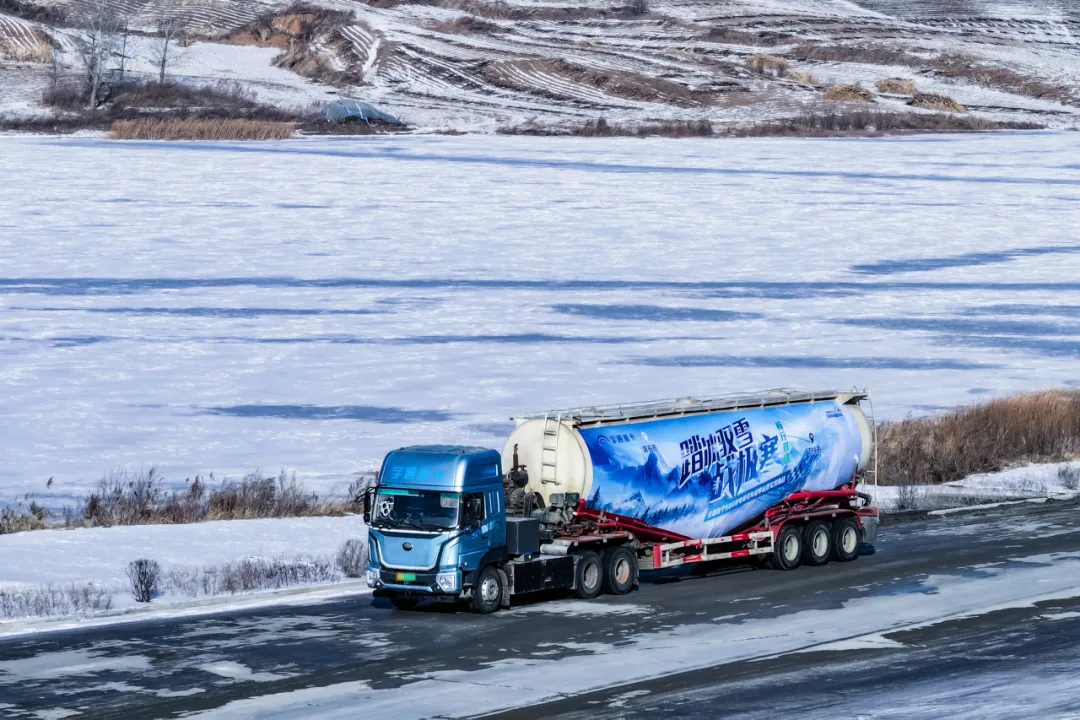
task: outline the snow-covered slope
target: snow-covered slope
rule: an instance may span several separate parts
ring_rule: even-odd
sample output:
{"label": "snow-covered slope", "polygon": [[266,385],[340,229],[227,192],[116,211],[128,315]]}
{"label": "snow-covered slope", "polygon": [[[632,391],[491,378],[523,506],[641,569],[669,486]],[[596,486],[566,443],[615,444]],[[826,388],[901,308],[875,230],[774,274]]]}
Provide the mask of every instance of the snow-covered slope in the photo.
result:
{"label": "snow-covered slope", "polygon": [[[421,2],[318,0],[318,4],[352,15],[321,26],[306,42],[308,56],[318,58],[323,70],[296,77],[306,93],[279,93],[247,62],[256,56],[239,54],[222,43],[263,41],[234,32],[260,18],[283,32],[296,15],[280,16],[285,4],[196,0],[179,6],[197,50],[180,51],[172,75],[189,83],[225,79],[249,82],[269,101],[297,105],[342,93],[373,101],[421,129],[447,128],[482,132],[525,124],[564,125],[605,116],[610,122],[705,118],[723,124],[743,124],[804,113],[862,109],[908,110],[900,96],[879,96],[874,105],[828,102],[822,97],[826,85],[857,82],[871,88],[878,79],[897,75],[915,80],[921,91],[948,94],[979,115],[1001,120],[1035,120],[1055,128],[1076,126],[1080,81],[1078,3],[1046,0],[1023,4],[930,2],[894,0],[787,2],[776,0],[648,0],[641,15],[612,0],[486,2],[482,0],[433,0]],[[787,56],[793,72],[811,73],[813,82],[749,70],[747,59],[758,52]],[[69,44],[70,28],[34,28],[24,20],[0,18],[0,37],[25,38],[28,30],[52,33],[61,45]],[[133,23],[147,33],[154,30],[154,1],[123,0]],[[294,40],[280,36],[260,62],[267,65]],[[23,64],[0,71],[0,75],[29,72]]]}

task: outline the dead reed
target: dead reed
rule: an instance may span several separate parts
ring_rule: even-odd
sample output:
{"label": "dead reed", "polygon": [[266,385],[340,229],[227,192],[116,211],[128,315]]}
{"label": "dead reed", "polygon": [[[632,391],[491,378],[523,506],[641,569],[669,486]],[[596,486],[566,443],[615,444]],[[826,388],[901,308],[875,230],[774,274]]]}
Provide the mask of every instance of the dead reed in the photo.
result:
{"label": "dead reed", "polygon": [[829,88],[826,92],[824,96],[826,100],[846,102],[873,102],[874,96],[872,92],[858,85],[850,84],[842,84]]}
{"label": "dead reed", "polygon": [[935,94],[917,92],[907,101],[907,105],[914,107],[941,112],[964,113],[968,111],[962,104],[947,96]]}
{"label": "dead reed", "polygon": [[916,93],[917,89],[914,81],[902,78],[891,77],[878,80],[876,84],[876,88],[879,93],[897,94],[906,95],[912,95]]}
{"label": "dead reed", "polygon": [[110,126],[110,138],[120,140],[238,140],[242,141],[261,140],[281,140],[291,137],[295,128],[295,123],[232,119],[163,119],[146,118],[133,120],[118,120]]}

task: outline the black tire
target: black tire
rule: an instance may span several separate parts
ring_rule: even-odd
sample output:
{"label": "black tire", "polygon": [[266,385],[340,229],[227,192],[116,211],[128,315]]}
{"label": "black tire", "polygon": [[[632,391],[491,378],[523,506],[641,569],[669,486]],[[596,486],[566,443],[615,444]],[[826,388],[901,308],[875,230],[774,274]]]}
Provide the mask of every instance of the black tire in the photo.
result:
{"label": "black tire", "polygon": [[481,614],[490,614],[499,609],[502,599],[503,587],[498,569],[493,565],[488,565],[480,572],[472,589],[470,605],[472,611]]}
{"label": "black tire", "polygon": [[798,525],[790,522],[783,525],[776,538],[772,559],[772,567],[777,570],[787,571],[796,569],[800,565],[803,547],[802,536],[802,528]]}
{"label": "black tire", "polygon": [[588,549],[579,553],[575,569],[575,581],[574,596],[580,599],[592,599],[598,596],[603,588],[604,575],[602,562],[598,554]]}
{"label": "black tire", "polygon": [[802,564],[810,566],[820,566],[829,562],[832,554],[832,535],[828,524],[818,519],[805,524],[803,531],[803,541]]}
{"label": "black tire", "polygon": [[851,517],[842,517],[833,522],[831,530],[833,558],[839,562],[849,562],[854,560],[858,557],[861,534],[857,521]]}
{"label": "black tire", "polygon": [[421,600],[419,598],[403,596],[394,596],[390,598],[390,600],[394,607],[400,610],[407,611],[415,610]]}
{"label": "black tire", "polygon": [[638,572],[637,556],[629,547],[621,546],[606,550],[603,557],[603,592],[614,595],[623,595],[631,592],[636,581]]}

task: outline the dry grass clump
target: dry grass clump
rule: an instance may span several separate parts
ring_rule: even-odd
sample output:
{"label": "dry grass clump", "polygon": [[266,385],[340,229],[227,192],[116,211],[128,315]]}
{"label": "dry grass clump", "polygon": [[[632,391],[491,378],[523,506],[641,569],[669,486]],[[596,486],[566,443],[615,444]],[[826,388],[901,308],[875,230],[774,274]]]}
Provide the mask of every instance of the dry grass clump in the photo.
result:
{"label": "dry grass clump", "polygon": [[110,137],[114,139],[161,140],[278,140],[290,138],[296,126],[290,122],[277,122],[236,119],[160,119],[146,118],[134,120],[118,120],[110,126]]}
{"label": "dry grass clump", "polygon": [[785,78],[801,84],[813,86],[818,84],[817,80],[809,72],[803,71],[788,70],[784,74]]}
{"label": "dry grass clump", "polygon": [[982,404],[957,409],[941,415],[881,424],[878,431],[878,453],[881,482],[892,485],[938,484],[958,480],[971,474],[997,471],[1026,462],[1060,462],[1076,456],[1080,451],[1080,391],[1048,391],[1001,398]]}
{"label": "dry grass clump", "polygon": [[916,92],[906,105],[914,107],[942,112],[963,113],[968,111],[962,104],[947,96],[935,94]]}
{"label": "dry grass clump", "polygon": [[36,39],[31,43],[16,43],[4,37],[0,37],[0,57],[19,62],[46,64],[52,62],[54,53],[51,41]]}
{"label": "dry grass clump", "polygon": [[42,529],[46,527],[49,515],[46,509],[35,502],[31,502],[27,507],[22,502],[13,507],[0,508],[0,535],[19,532]]}
{"label": "dry grass clump", "polygon": [[917,91],[914,81],[902,78],[891,77],[878,80],[876,84],[876,88],[879,93],[914,95]]}
{"label": "dry grass clump", "polygon": [[757,73],[771,75],[777,77],[781,76],[789,69],[789,65],[788,61],[785,57],[777,55],[758,53],[748,57],[746,61],[746,66],[753,71]]}
{"label": "dry grass clump", "polygon": [[849,102],[873,102],[874,96],[872,92],[858,85],[850,84],[842,84],[829,88],[826,92],[824,96],[826,100]]}

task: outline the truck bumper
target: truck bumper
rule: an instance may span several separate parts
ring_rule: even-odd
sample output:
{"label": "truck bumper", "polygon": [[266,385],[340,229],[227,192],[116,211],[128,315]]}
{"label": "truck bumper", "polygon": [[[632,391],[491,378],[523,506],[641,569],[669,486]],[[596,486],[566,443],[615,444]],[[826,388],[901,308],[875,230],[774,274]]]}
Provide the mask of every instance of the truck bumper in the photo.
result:
{"label": "truck bumper", "polygon": [[380,570],[374,591],[375,597],[394,595],[412,595],[420,597],[434,597],[439,596],[455,598],[461,594],[461,577],[458,573],[454,589],[440,587],[438,580],[440,575],[451,575],[451,572],[437,573],[405,573],[394,571]]}

